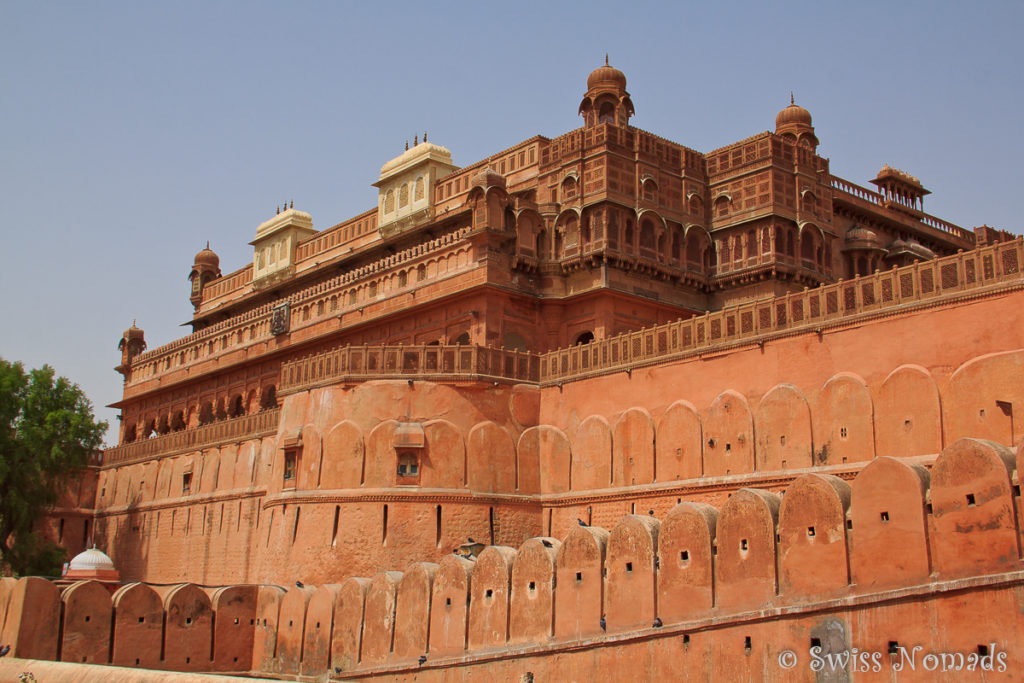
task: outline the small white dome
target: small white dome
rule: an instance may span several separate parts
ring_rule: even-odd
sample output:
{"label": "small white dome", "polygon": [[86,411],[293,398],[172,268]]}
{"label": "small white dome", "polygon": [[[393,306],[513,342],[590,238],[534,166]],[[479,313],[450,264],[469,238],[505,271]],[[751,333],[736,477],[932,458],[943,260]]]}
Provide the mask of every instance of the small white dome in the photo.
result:
{"label": "small white dome", "polygon": [[112,560],[104,553],[95,548],[91,548],[84,551],[73,558],[69,564],[69,570],[86,571],[93,571],[102,570],[111,571],[115,569]]}

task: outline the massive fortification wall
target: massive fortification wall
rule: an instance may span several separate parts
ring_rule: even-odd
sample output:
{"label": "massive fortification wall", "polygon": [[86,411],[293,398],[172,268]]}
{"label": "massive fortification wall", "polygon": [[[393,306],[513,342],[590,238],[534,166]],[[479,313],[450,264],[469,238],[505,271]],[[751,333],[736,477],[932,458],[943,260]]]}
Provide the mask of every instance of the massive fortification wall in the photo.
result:
{"label": "massive fortification wall", "polygon": [[[716,356],[634,371],[631,377],[595,378],[540,390],[527,386],[461,389],[424,382],[381,381],[350,388],[326,387],[286,396],[276,435],[106,470],[101,475],[97,533],[126,577],[152,581],[245,582],[329,582],[339,575],[401,567],[409,556],[435,561],[467,538],[513,546],[536,534],[563,536],[578,518],[609,526],[624,514],[652,509],[661,515],[681,500],[723,503],[728,494],[746,485],[778,490],[811,468],[848,479],[878,455],[933,455],[961,436],[983,437],[1009,445],[1024,438],[1024,409],[1021,293],[974,302],[969,319],[961,307],[937,308],[823,335],[805,334]],[[411,422],[423,427],[418,486],[403,486],[396,474],[402,447],[396,448],[396,429]],[[286,488],[284,443],[301,431],[302,451],[293,485]],[[998,352],[974,357],[967,341],[981,336]],[[884,352],[874,342],[884,333],[902,341]],[[949,329],[940,339],[931,329]],[[191,491],[181,491],[187,474]]]}
{"label": "massive fortification wall", "polygon": [[[402,569],[315,587],[236,586],[205,590],[190,584],[158,587],[130,583],[111,596],[99,583],[82,581],[62,590],[39,578],[0,581],[0,605],[6,613],[4,636],[16,656],[182,670],[256,671],[277,676],[377,676],[399,680],[446,680],[479,674],[503,679],[613,677],[668,675],[682,667],[695,676],[757,676],[769,680],[813,679],[809,654],[816,645],[823,655],[857,649],[876,655],[883,673],[910,654],[921,668],[927,653],[989,654],[997,667],[1024,635],[1017,615],[1024,606],[1024,576],[1021,496],[1017,476],[1024,464],[1024,443],[1014,451],[990,440],[962,439],[946,447],[927,469],[930,459],[877,457],[849,483],[829,474],[803,473],[780,493],[743,487],[718,506],[682,502],[662,516],[624,515],[611,530],[578,524],[561,538],[531,538],[518,547],[488,546],[474,558],[448,554],[439,563],[413,562]],[[799,669],[781,668],[787,650],[796,654]]]}

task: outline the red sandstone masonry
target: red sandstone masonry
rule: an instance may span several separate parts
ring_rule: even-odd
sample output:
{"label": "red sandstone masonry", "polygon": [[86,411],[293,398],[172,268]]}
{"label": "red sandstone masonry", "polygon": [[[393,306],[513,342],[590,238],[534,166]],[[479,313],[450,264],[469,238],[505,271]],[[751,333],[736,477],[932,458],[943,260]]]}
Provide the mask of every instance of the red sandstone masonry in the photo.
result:
{"label": "red sandstone masonry", "polygon": [[[863,469],[851,485],[825,475],[808,472],[790,484],[779,507],[773,494],[745,489],[733,495],[715,517],[714,510],[686,503],[676,506],[661,520],[644,515],[627,516],[610,531],[577,525],[562,542],[533,538],[518,549],[489,547],[473,562],[452,556],[418,583],[397,573],[380,574],[372,581],[361,618],[362,584],[348,581],[339,588],[292,588],[281,606],[280,625],[274,629],[273,599],[258,601],[253,608],[261,629],[272,628],[279,643],[276,659],[267,659],[266,635],[254,642],[253,652],[267,674],[300,668],[312,676],[326,668],[328,645],[332,664],[369,673],[408,661],[424,645],[421,623],[438,624],[434,616],[469,600],[469,619],[450,622],[457,629],[442,638],[457,647],[435,650],[433,634],[424,652],[431,663],[458,654],[465,636],[468,650],[515,647],[515,632],[529,632],[540,647],[561,647],[572,642],[595,643],[617,631],[630,637],[648,632],[647,619],[655,615],[668,626],[715,618],[729,618],[728,632],[746,632],[766,660],[753,668],[771,665],[772,650],[761,644],[777,637],[792,642],[780,620],[742,626],[734,617],[827,605],[831,615],[869,608],[879,615],[895,608],[875,601],[881,585],[866,580],[871,543],[882,543],[896,568],[922,566],[882,589],[924,590],[935,580],[927,574],[929,549],[936,555],[939,571],[969,581],[1023,575],[1019,549],[1018,495],[1012,490],[1014,454],[998,444],[966,438],[946,448],[934,463],[930,513],[922,503],[929,484],[913,462],[882,457]],[[191,668],[196,661],[218,662],[209,598],[195,586],[183,585],[165,591],[167,667]],[[23,628],[14,640],[23,651],[57,655],[57,624],[28,618],[58,605],[56,587],[40,578],[18,580],[5,618]],[[118,617],[146,616],[145,600],[132,610],[127,599],[148,587],[129,585],[114,595],[113,604],[71,598],[97,584],[75,584],[65,595],[65,624],[84,624],[84,615],[103,617],[97,610],[118,608]],[[544,581],[553,567],[558,578],[552,601],[527,599],[530,581]],[[351,635],[339,639],[327,634],[359,633],[347,612],[363,622],[362,662],[356,663]],[[992,615],[1016,612],[993,592]],[[911,621],[900,631],[910,644],[929,637],[924,631],[915,637]],[[214,604],[230,615],[229,605],[220,599],[234,589],[216,590]],[[114,625],[114,652],[129,632]],[[517,625],[512,633],[504,629],[510,609]],[[707,567],[717,565],[718,580],[709,583]],[[472,582],[457,577],[475,563]],[[608,631],[600,629],[601,605],[605,605]],[[815,630],[802,616],[792,628]],[[877,634],[870,629],[859,636],[869,645]],[[958,602],[942,602],[953,619]],[[81,631],[80,643],[101,641]],[[543,624],[554,623],[553,635],[544,636]],[[851,525],[842,523],[848,499]],[[847,546],[852,574],[845,578]],[[309,595],[324,595],[323,609]],[[686,595],[704,600],[702,606],[687,601]],[[903,535],[902,540],[887,535],[892,528]],[[964,649],[970,642],[949,640]],[[189,631],[189,614],[198,628]],[[712,539],[719,553],[710,556]]]}

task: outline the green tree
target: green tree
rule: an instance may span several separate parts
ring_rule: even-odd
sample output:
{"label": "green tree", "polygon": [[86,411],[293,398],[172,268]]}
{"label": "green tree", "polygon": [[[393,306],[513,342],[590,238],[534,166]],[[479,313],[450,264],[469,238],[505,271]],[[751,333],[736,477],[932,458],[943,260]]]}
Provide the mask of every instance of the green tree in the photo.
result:
{"label": "green tree", "polygon": [[95,421],[91,404],[78,386],[62,377],[55,379],[54,370],[47,366],[26,373],[20,363],[10,363],[0,357],[0,426],[0,474],[0,564],[5,565],[15,574],[56,574],[64,558],[64,549],[40,537],[32,528],[43,512],[54,505],[67,484],[86,466],[90,455],[98,449],[108,424]]}

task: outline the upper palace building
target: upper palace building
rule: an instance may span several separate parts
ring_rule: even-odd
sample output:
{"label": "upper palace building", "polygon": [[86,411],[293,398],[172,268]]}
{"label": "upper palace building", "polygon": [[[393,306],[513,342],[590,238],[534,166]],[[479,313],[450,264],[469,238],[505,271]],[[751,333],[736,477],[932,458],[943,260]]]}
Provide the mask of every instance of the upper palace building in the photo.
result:
{"label": "upper palace building", "polygon": [[566,347],[769,296],[776,296],[957,252],[998,237],[990,228],[974,233],[923,212],[926,190],[917,178],[885,164],[872,182],[874,190],[831,175],[808,111],[792,102],[777,114],[774,128],[705,154],[629,125],[635,109],[622,72],[606,64],[591,73],[579,109],[584,126],[552,139],[538,135],[466,167],[456,166],[448,149],[423,140],[380,168],[377,207],[318,232],[309,213],[288,207],[257,227],[251,264],[223,275],[217,255],[208,248],[198,252],[190,272],[193,334],[148,351],[138,328],[127,329],[120,345],[125,379],[121,444],[274,406],[282,361],[338,345],[404,345],[465,344],[537,352]]}

